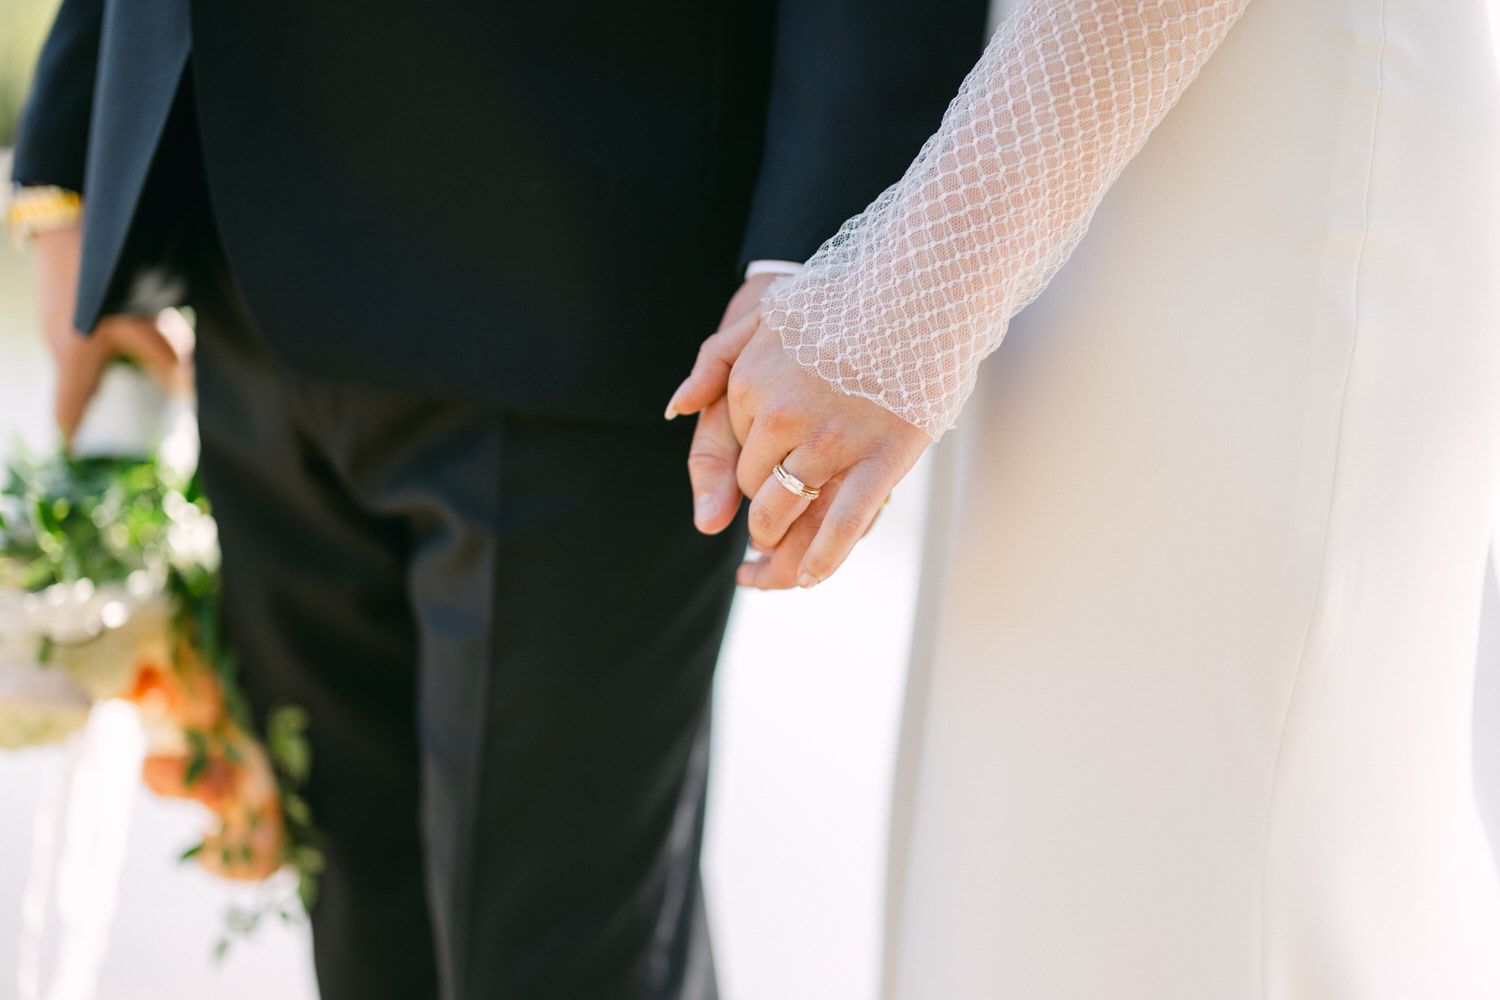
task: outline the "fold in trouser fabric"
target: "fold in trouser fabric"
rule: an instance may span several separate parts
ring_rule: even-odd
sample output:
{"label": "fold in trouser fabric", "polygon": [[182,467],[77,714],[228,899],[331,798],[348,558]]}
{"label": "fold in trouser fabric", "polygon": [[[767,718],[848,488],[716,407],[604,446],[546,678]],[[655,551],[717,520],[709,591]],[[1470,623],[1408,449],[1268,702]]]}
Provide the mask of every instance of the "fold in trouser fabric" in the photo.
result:
{"label": "fold in trouser fabric", "polygon": [[221,267],[196,281],[204,481],[221,524],[228,614],[255,707],[290,701],[309,708],[315,758],[309,797],[330,857],[322,897],[313,915],[316,961],[323,1000],[444,998],[710,1000],[715,996],[698,872],[706,775],[710,684],[745,536],[740,528],[709,539],[693,530],[684,460],[691,428],[607,425],[517,416],[381,390],[316,382],[287,373],[264,353]]}

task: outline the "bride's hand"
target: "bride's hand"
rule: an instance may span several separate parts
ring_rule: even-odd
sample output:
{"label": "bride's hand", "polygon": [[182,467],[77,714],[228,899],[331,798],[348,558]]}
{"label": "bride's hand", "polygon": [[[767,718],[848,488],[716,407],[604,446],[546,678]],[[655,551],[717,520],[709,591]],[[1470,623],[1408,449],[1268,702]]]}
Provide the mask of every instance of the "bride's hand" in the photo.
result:
{"label": "bride's hand", "polygon": [[[778,333],[760,324],[757,310],[706,340],[692,373],[674,395],[669,412],[694,413],[727,394],[728,416],[734,440],[744,444],[732,469],[724,459],[731,449],[721,419],[700,419],[699,437],[709,434],[714,440],[694,443],[694,455],[717,454],[720,461],[690,465],[695,497],[724,495],[734,482],[751,501],[749,520],[752,543],[767,556],[740,569],[739,583],[764,589],[813,586],[832,575],[868,528],[895,484],[908,473],[931,440],[924,432],[870,400],[845,395],[802,366],[782,347]],[[815,501],[796,496],[771,474],[777,463],[807,486],[823,491]]]}

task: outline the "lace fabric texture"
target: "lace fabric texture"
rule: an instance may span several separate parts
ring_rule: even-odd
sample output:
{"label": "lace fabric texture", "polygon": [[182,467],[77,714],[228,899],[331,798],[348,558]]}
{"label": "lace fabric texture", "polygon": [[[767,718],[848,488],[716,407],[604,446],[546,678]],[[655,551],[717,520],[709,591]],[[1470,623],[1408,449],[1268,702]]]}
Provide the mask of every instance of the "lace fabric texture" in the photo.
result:
{"label": "lace fabric texture", "polygon": [[846,394],[872,399],[936,438],[951,427],[972,390],[980,361],[1000,344],[1010,319],[1038,296],[1078,244],[1104,194],[1209,57],[1250,0],[1029,0],[1003,24],[905,176],[822,246],[798,275],[775,283],[766,295],[764,317],[798,361]]}

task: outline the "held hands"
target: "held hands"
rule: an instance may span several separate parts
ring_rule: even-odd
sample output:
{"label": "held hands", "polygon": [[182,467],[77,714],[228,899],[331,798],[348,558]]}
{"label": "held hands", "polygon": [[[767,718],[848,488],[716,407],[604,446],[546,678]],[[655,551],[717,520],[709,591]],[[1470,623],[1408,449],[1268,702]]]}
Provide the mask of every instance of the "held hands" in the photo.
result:
{"label": "held hands", "polygon": [[66,438],[71,439],[110,362],[119,354],[133,358],[171,390],[191,385],[190,336],[168,336],[176,330],[164,331],[156,316],[111,315],[102,319],[90,338],[73,329],[73,315],[78,283],[81,247],[81,226],[74,225],[35,235],[31,245],[34,264],[34,286],[41,325],[57,368],[55,420]]}
{"label": "held hands", "polygon": [[[815,586],[833,574],[869,527],[892,489],[910,470],[931,440],[924,432],[870,400],[844,395],[800,364],[782,347],[778,332],[762,325],[759,305],[730,322],[703,344],[691,374],[674,395],[666,415],[700,413],[688,461],[695,498],[695,520],[700,531],[713,534],[726,528],[738,510],[740,493],[751,498],[749,521],[752,546],[764,556],[740,567],[738,583],[763,589]],[[777,463],[810,488],[822,490],[816,500],[796,496],[772,475]]]}

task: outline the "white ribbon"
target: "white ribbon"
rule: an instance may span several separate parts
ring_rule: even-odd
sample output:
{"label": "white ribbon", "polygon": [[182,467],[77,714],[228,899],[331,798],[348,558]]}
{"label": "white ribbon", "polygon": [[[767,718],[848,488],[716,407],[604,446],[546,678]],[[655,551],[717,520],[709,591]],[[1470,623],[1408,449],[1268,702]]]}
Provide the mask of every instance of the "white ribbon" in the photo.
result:
{"label": "white ribbon", "polygon": [[[131,815],[140,784],[140,770],[145,751],[144,737],[133,705],[110,700],[96,705],[84,730],[70,739],[37,812],[30,874],[24,897],[18,974],[19,1000],[94,1000],[101,968],[106,955],[128,846]],[[44,982],[45,945],[55,917],[56,947],[50,978]]]}

